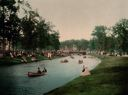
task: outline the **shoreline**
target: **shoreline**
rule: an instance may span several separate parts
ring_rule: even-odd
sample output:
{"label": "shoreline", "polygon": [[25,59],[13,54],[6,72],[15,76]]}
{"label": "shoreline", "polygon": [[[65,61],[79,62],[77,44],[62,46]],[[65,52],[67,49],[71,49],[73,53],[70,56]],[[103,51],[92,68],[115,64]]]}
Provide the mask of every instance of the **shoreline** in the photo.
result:
{"label": "shoreline", "polygon": [[[90,72],[91,70],[95,69],[95,67],[97,67],[101,63],[101,60],[99,58],[96,57],[91,55],[87,55],[87,59],[89,58],[89,59],[91,59],[92,61],[88,60],[85,59],[84,61],[87,61],[85,63],[82,64],[80,64],[80,67],[84,66],[84,65],[87,66],[88,69],[87,71],[89,71]],[[78,78],[78,77],[86,77],[86,76],[81,76],[82,72],[80,71],[79,76],[78,76],[72,80],[67,83],[59,87],[58,87],[52,90],[43,94],[43,95],[47,95],[46,93],[48,93],[51,92],[59,88],[63,87],[63,86],[68,85],[71,82]],[[87,65],[87,63],[89,64],[90,63],[90,65]],[[57,94],[57,95],[61,95],[61,94]],[[95,61],[94,60],[95,60]],[[82,70],[82,69],[81,69]],[[85,70],[86,71],[86,70]],[[48,94],[49,95],[49,94]],[[51,95],[51,94],[50,94]],[[56,94],[55,94],[56,95]]]}
{"label": "shoreline", "polygon": [[123,95],[128,92],[128,88],[123,89],[125,88],[123,87],[127,87],[128,83],[128,77],[125,76],[128,74],[128,58],[126,57],[120,57],[100,56],[96,56],[101,59],[101,63],[94,69],[91,71],[91,75],[84,77],[79,77],[70,82],[63,86],[55,89],[49,92],[44,94],[45,95],[118,95]]}
{"label": "shoreline", "polygon": [[[35,62],[39,62],[45,60],[50,60],[58,58],[62,58],[58,56],[54,56],[52,59],[48,59],[50,58],[43,56],[39,56],[41,57],[36,59],[38,60],[32,61],[31,62],[30,58],[26,58],[27,60],[27,62],[21,62],[21,58],[14,58],[8,57],[4,58],[6,57],[0,59],[0,66],[9,66],[23,64],[29,64]],[[1,61],[1,59],[2,59],[2,60]]]}

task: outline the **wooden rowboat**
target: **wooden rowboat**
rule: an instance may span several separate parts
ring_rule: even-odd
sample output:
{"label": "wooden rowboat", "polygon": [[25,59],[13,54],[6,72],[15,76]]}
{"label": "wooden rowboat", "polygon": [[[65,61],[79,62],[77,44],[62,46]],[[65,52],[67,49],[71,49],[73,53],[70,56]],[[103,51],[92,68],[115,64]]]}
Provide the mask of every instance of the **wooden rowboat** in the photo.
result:
{"label": "wooden rowboat", "polygon": [[68,61],[66,58],[65,60],[61,60],[61,63],[67,63]]}
{"label": "wooden rowboat", "polygon": [[38,73],[34,72],[28,72],[28,77],[36,77],[45,75],[45,72]]}

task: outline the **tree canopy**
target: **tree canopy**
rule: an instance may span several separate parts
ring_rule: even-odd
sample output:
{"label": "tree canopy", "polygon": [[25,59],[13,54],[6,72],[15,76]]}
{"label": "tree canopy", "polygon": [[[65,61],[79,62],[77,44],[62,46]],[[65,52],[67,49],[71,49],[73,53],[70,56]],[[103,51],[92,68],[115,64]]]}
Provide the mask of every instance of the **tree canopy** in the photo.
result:
{"label": "tree canopy", "polygon": [[82,39],[80,40],[68,40],[61,42],[61,48],[69,48],[69,49],[74,47],[78,49],[76,50],[86,50],[88,47],[89,41]]}
{"label": "tree canopy", "polygon": [[102,25],[100,26],[96,26],[93,31],[92,34],[93,38],[90,41],[89,46],[90,50],[95,50],[109,52],[115,52],[113,51],[122,52],[127,52],[128,54],[128,47],[127,49],[128,45],[128,19],[123,19],[119,20],[114,26],[109,27]]}
{"label": "tree canopy", "polygon": [[[47,49],[48,47],[49,46],[53,48],[54,49],[58,49],[60,44],[59,39],[59,33],[53,29],[53,25],[45,20],[46,19],[42,19],[42,18],[37,11],[34,11],[31,7],[31,5],[27,2],[23,0],[0,0],[0,34],[1,48],[2,50],[6,50],[6,48],[8,48],[7,50],[17,49],[17,48],[21,49],[30,50],[36,50],[37,48],[42,49]],[[24,13],[23,17],[19,17],[21,16],[19,15],[21,11]]]}

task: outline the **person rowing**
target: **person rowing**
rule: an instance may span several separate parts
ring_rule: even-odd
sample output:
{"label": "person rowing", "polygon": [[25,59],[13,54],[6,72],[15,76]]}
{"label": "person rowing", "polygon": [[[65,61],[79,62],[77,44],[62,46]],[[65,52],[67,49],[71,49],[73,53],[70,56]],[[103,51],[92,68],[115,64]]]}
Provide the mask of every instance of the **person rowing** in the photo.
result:
{"label": "person rowing", "polygon": [[47,72],[47,70],[44,66],[44,68],[42,72],[45,72],[43,73]]}
{"label": "person rowing", "polygon": [[38,68],[38,69],[37,73],[41,74],[41,71],[39,67]]}

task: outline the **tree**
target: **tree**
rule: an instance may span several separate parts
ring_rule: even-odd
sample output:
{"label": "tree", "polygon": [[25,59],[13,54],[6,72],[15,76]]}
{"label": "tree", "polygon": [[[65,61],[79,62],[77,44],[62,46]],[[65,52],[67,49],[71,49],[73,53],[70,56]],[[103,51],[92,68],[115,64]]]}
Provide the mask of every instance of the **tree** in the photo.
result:
{"label": "tree", "polygon": [[82,39],[80,40],[68,40],[61,42],[61,48],[63,48],[67,47],[69,49],[73,49],[74,45],[77,49],[78,50],[86,50],[88,47],[89,42],[86,40]]}
{"label": "tree", "polygon": [[92,38],[89,42],[89,49],[92,50],[97,50],[98,48],[97,47],[97,43],[98,43],[96,38]]}
{"label": "tree", "polygon": [[46,48],[47,45],[48,47],[49,39],[50,39],[49,34],[50,28],[49,24],[46,24],[48,23],[44,20],[42,20],[42,17],[39,22],[39,24],[38,22],[36,29],[37,27],[38,38],[37,36],[38,44],[38,48],[42,49]]}
{"label": "tree", "polygon": [[80,50],[86,50],[88,47],[88,41],[83,39],[79,40],[78,39],[77,45],[78,43],[77,48]]}
{"label": "tree", "polygon": [[94,47],[100,51],[102,51],[106,50],[106,33],[107,27],[105,26],[96,26],[94,30],[93,31],[92,36],[94,37],[93,41],[95,39],[97,43],[96,42],[97,47]]}
{"label": "tree", "polygon": [[120,49],[124,52],[127,52],[128,54],[128,47],[127,49],[128,45],[128,19],[121,19],[121,20],[117,22],[113,28],[114,33],[116,38],[117,38],[118,42],[118,45]]}
{"label": "tree", "polygon": [[36,42],[37,43],[36,37],[37,39],[37,35],[36,26],[38,22],[39,21],[35,18],[40,16],[38,14],[38,13],[34,11],[28,11],[28,12],[25,17],[23,17],[21,22],[22,28],[23,33],[22,42],[23,45],[22,45],[24,49],[28,50],[29,49],[34,50],[37,46]]}
{"label": "tree", "polygon": [[11,45],[14,47],[14,44],[18,43],[15,41],[18,40],[19,36],[20,27],[19,22],[20,24],[20,19],[18,17],[17,13],[19,9],[19,2],[14,0],[0,0],[0,37],[2,40],[3,51],[4,49],[5,51],[5,47],[8,43],[9,47],[9,50]]}
{"label": "tree", "polygon": [[[25,0],[0,0],[0,44],[2,43],[3,50],[5,50],[5,48],[8,44],[10,51],[10,48],[16,48],[17,46],[21,46],[22,49],[30,50],[34,50],[37,48],[38,48],[42,49],[47,48],[48,45],[53,47],[54,49],[58,49],[59,47],[59,35],[57,32],[53,32],[53,25],[52,25],[44,20],[42,20],[37,11],[33,11],[29,3],[24,1]],[[24,13],[21,18],[20,16],[20,11],[23,11]],[[53,41],[55,42],[52,42]]]}
{"label": "tree", "polygon": [[55,31],[51,34],[50,35],[50,41],[49,45],[50,45],[54,48],[52,49],[58,50],[60,45],[59,38],[59,33]]}

